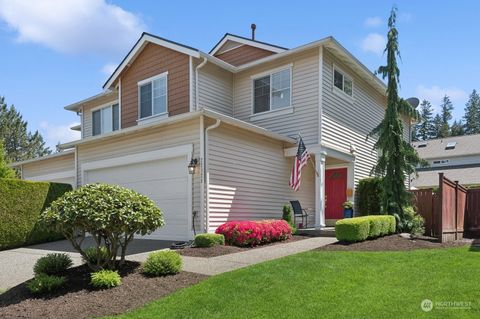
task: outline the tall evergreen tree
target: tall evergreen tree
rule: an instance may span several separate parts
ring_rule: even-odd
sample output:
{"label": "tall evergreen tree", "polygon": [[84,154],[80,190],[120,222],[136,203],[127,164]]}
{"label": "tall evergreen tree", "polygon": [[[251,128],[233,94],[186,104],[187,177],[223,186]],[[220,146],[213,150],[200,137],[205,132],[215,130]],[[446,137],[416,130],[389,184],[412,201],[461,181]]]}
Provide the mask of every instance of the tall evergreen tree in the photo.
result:
{"label": "tall evergreen tree", "polygon": [[464,117],[464,126],[465,134],[480,134],[480,97],[476,90],[473,90],[466,104]]}
{"label": "tall evergreen tree", "polygon": [[4,147],[2,142],[0,140],[0,178],[15,178],[16,174],[14,170],[8,166],[8,163],[6,159]]}
{"label": "tall evergreen tree", "polygon": [[458,120],[455,120],[452,125],[450,129],[450,136],[460,136],[465,135],[465,132],[464,125],[461,120],[457,121]]}
{"label": "tall evergreen tree", "polygon": [[405,185],[405,178],[409,175],[415,172],[415,168],[422,162],[413,148],[403,137],[403,132],[402,115],[413,116],[418,119],[420,114],[407,102],[399,97],[398,93],[399,79],[399,69],[397,65],[397,59],[400,55],[398,43],[398,32],[396,28],[396,15],[397,9],[393,7],[388,22],[389,27],[387,44],[385,50],[387,57],[387,65],[379,68],[378,72],[384,76],[387,80],[387,107],[384,118],[380,124],[368,135],[379,137],[373,148],[379,152],[379,157],[377,163],[372,172],[378,175],[383,176],[382,181],[382,209],[384,213],[392,214],[396,216],[400,226],[405,220],[404,207],[410,204],[410,196]]}
{"label": "tall evergreen tree", "polygon": [[435,137],[435,131],[433,113],[433,108],[430,102],[424,99],[420,105],[420,119],[419,123],[415,126],[416,130],[416,140],[427,140]]}
{"label": "tall evergreen tree", "polygon": [[25,160],[49,154],[52,152],[48,147],[46,147],[43,138],[38,131],[32,132],[28,131],[27,127],[28,123],[24,121],[22,115],[17,111],[13,105],[8,107],[5,101],[4,97],[0,97],[0,140],[3,141],[7,160],[12,162]]}
{"label": "tall evergreen tree", "polygon": [[442,126],[442,119],[440,115],[441,114],[436,114],[434,118],[433,123],[434,131],[433,138],[440,138]]}
{"label": "tall evergreen tree", "polygon": [[442,100],[442,102],[440,106],[441,108],[440,116],[441,120],[441,125],[438,132],[438,136],[437,137],[441,138],[448,137],[450,134],[450,126],[449,122],[452,118],[453,105],[450,99],[447,95],[445,95]]}

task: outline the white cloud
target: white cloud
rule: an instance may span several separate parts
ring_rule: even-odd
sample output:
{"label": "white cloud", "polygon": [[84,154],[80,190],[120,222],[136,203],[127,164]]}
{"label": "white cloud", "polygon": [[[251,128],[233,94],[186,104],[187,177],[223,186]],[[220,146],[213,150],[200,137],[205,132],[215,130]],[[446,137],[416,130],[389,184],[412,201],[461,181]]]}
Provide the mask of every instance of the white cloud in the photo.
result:
{"label": "white cloud", "polygon": [[361,45],[363,51],[368,52],[375,53],[373,54],[381,55],[385,49],[386,41],[385,37],[383,35],[376,33],[370,33],[362,40]]}
{"label": "white cloud", "polygon": [[135,39],[139,37],[145,26],[138,16],[104,0],[43,0],[39,1],[23,0],[0,0],[0,18],[13,30],[17,33],[17,41],[22,42],[31,42],[40,44],[60,52],[75,54],[91,54],[116,55],[124,51],[134,43]]}
{"label": "white cloud", "polygon": [[446,88],[442,88],[438,86],[434,85],[429,87],[423,85],[419,85],[417,88],[417,97],[421,100],[425,99],[431,102],[435,109],[435,110],[439,110],[439,105],[441,104],[442,100],[445,95],[449,96],[454,105],[463,105],[468,97],[468,93],[459,88],[454,87]]}
{"label": "white cloud", "polygon": [[365,26],[370,27],[376,27],[381,25],[383,21],[382,20],[380,17],[368,17],[364,22]]}
{"label": "white cloud", "polygon": [[75,140],[80,139],[81,135],[81,132],[71,130],[70,127],[81,124],[77,122],[68,124],[64,124],[58,125],[50,123],[46,121],[40,123],[39,130],[43,137],[47,145],[48,146],[54,149],[56,145],[60,142],[61,143],[69,142]]}
{"label": "white cloud", "polygon": [[105,75],[109,76],[114,72],[117,67],[117,64],[112,63],[108,63],[104,65],[101,70]]}

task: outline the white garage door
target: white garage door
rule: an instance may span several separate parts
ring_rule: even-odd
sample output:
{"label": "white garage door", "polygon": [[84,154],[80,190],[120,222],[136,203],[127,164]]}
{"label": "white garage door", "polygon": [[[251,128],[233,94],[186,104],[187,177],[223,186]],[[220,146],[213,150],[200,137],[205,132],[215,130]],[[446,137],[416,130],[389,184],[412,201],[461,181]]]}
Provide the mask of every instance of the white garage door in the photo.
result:
{"label": "white garage door", "polygon": [[117,184],[134,190],[154,200],[161,209],[164,215],[165,221],[165,225],[146,238],[173,240],[187,240],[191,238],[189,225],[188,204],[188,198],[189,190],[188,186],[187,157],[185,156],[178,157],[131,164],[119,166],[88,170],[84,172],[84,183],[93,183],[97,182],[113,184]]}

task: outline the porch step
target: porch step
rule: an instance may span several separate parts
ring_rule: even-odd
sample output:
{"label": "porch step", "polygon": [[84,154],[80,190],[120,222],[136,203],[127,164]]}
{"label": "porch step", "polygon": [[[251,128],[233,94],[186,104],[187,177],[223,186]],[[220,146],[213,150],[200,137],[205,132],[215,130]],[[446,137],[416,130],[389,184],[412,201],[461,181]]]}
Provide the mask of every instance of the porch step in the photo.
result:
{"label": "porch step", "polygon": [[297,233],[298,235],[302,235],[316,237],[335,237],[335,228],[333,227],[324,227],[320,229],[313,228],[299,229],[298,228]]}

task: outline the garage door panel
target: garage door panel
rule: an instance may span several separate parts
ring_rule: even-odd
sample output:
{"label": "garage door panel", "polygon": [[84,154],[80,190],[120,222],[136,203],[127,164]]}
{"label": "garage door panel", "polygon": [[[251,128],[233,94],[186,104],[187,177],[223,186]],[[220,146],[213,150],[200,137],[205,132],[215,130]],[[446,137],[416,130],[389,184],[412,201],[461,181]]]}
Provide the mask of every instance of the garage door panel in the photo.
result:
{"label": "garage door panel", "polygon": [[132,189],[152,199],[162,211],[165,219],[166,225],[147,237],[152,238],[179,240],[190,239],[189,233],[188,202],[188,175],[186,167],[187,160],[186,156],[173,158],[125,165],[105,168],[88,170],[84,173],[85,183],[91,183],[100,182],[112,184],[117,184],[127,188]]}

